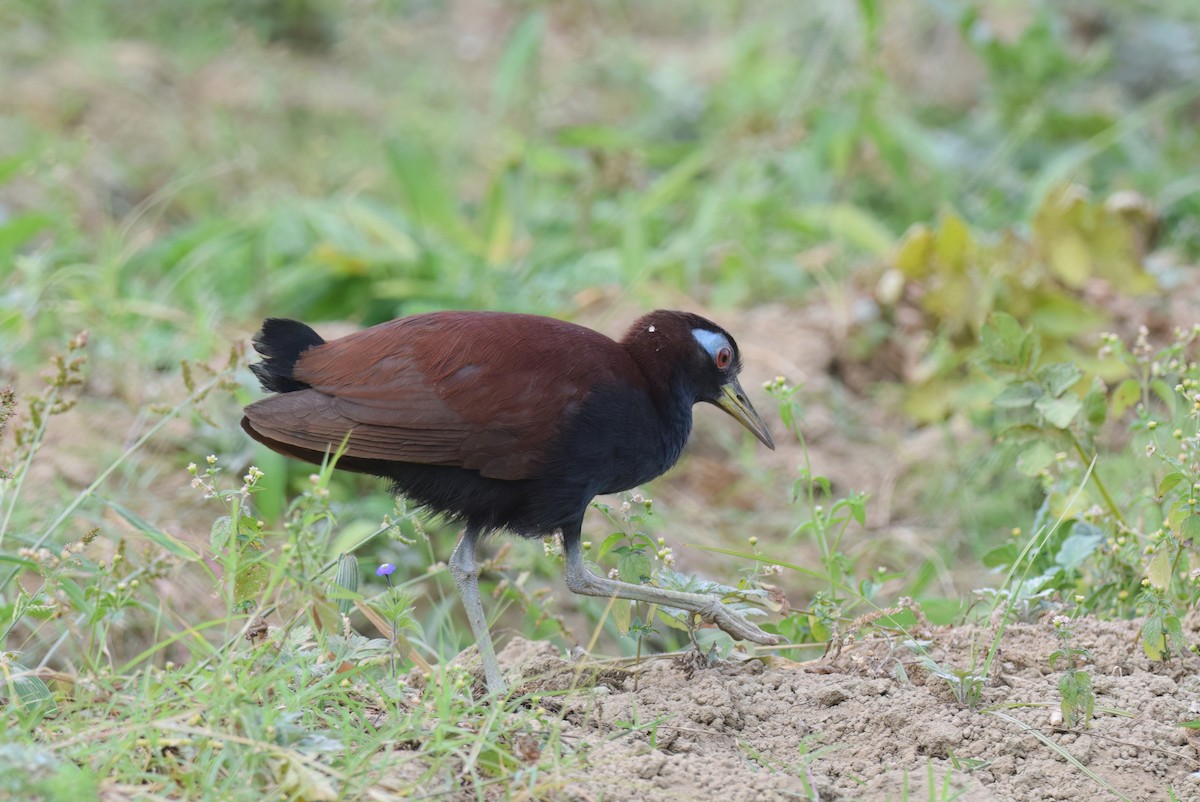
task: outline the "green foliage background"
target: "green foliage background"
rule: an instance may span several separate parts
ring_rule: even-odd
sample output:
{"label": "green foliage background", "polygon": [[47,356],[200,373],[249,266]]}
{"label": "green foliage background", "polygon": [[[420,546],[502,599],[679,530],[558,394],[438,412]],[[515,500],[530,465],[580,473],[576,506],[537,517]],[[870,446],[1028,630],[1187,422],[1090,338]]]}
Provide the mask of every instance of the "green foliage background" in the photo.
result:
{"label": "green foliage background", "polygon": [[[280,0],[174,2],[10,0],[0,7],[0,381],[15,386],[0,465],[18,480],[0,479],[0,612],[13,666],[39,660],[93,677],[138,677],[165,717],[199,671],[151,673],[180,653],[252,684],[232,646],[245,606],[269,590],[311,607],[318,632],[363,598],[346,583],[309,582],[316,568],[370,534],[393,508],[382,487],[320,475],[253,448],[236,429],[237,408],[255,396],[238,347],[267,313],[354,327],[435,308],[493,308],[615,322],[651,306],[694,306],[733,316],[771,303],[792,311],[823,304],[849,310],[839,365],[863,368],[868,381],[847,388],[908,426],[970,431],[917,478],[930,526],[956,531],[917,567],[886,571],[847,551],[872,500],[831,487],[805,453],[800,477],[780,479],[725,443],[721,454],[769,493],[796,481],[777,544],[815,549],[813,566],[773,561],[769,539],[741,547],[749,514],[720,534],[753,568],[708,587],[763,598],[771,564],[794,568],[787,591],[814,603],[774,625],[792,641],[823,641],[870,608],[881,625],[905,624],[912,611],[882,613],[888,599],[912,593],[935,621],[955,621],[967,604],[933,592],[939,571],[960,591],[990,575],[1014,612],[1035,615],[1067,597],[1102,615],[1147,616],[1142,648],[1156,660],[1185,649],[1180,622],[1200,591],[1191,570],[1200,529],[1195,336],[1188,318],[1200,251],[1200,8],[1191,0],[699,2],[487,2]],[[470,643],[444,579],[423,577],[454,535],[400,514],[368,559],[391,559],[427,593],[404,625],[431,660]],[[523,581],[556,574],[553,557],[523,543],[516,558],[531,569],[492,586],[526,635],[567,639],[571,615],[607,628],[616,649],[634,651],[630,610],[603,624],[603,606],[560,611]],[[640,516],[608,515],[617,531],[596,541],[656,581],[687,585]],[[249,514],[236,490],[198,489],[228,505],[226,518],[186,492],[185,466],[212,453],[238,474],[253,462],[264,470]],[[165,582],[224,608],[210,638],[194,631],[146,587]],[[6,686],[8,720],[36,734],[51,688],[26,674]],[[215,685],[220,711],[247,736],[281,744],[297,721],[258,719]],[[96,538],[137,568],[92,556],[77,575],[36,553]],[[316,779],[271,757],[255,767],[296,798],[322,798]],[[772,384],[794,447],[803,446],[805,389]],[[292,630],[279,648],[313,672],[330,643]],[[292,675],[260,681],[290,698],[289,717],[334,686],[294,685]],[[380,643],[348,637],[335,648],[377,672]],[[500,741],[486,741],[478,783],[515,763]],[[86,425],[57,434],[48,420],[76,403]],[[64,766],[44,781],[88,788],[102,770],[80,777]],[[54,363],[47,390],[38,373],[82,329],[91,332]],[[247,793],[229,766],[213,756],[229,794]],[[57,624],[69,609],[78,646],[67,648]],[[117,693],[113,717],[137,705]],[[311,732],[341,726],[304,720]]]}

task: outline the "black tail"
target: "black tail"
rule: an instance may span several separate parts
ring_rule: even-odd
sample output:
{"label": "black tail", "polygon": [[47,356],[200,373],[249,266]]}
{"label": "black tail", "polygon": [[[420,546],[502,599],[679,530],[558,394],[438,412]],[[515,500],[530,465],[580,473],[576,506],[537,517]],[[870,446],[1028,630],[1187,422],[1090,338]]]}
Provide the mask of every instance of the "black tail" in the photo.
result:
{"label": "black tail", "polygon": [[288,319],[269,318],[264,321],[262,329],[251,339],[255,350],[264,357],[264,361],[251,365],[250,368],[266,391],[284,393],[306,389],[310,386],[295,379],[293,373],[298,358],[306,350],[326,342],[311,328],[300,322]]}

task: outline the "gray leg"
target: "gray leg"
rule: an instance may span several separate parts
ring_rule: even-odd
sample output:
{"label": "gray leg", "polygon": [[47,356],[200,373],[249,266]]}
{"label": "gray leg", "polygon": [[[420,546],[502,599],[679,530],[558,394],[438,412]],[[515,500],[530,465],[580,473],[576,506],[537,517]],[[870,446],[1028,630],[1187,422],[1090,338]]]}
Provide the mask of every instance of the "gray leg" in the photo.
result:
{"label": "gray leg", "polygon": [[682,592],[621,582],[598,576],[587,569],[583,562],[580,540],[577,532],[574,537],[564,536],[564,543],[566,554],[566,584],[571,591],[583,595],[621,598],[685,610],[699,615],[706,622],[715,624],[734,638],[766,645],[775,645],[781,639],[764,631],[724,604],[716,596]]}
{"label": "gray leg", "polygon": [[457,587],[479,650],[489,692],[494,695],[503,695],[506,691],[506,684],[501,675],[478,589],[478,570],[475,560],[475,551],[479,532],[469,527],[464,532],[449,561],[449,568]]}

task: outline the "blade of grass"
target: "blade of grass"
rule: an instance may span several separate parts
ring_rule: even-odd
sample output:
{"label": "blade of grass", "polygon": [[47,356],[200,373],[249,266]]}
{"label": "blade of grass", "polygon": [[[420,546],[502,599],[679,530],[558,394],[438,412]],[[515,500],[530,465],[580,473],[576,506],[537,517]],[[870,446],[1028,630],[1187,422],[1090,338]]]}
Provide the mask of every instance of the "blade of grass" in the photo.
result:
{"label": "blade of grass", "polygon": [[1048,747],[1091,779],[1114,796],[1124,802],[1133,802],[1130,798],[1123,794],[1094,772],[1088,768],[1073,755],[1060,745],[1056,743],[1039,730],[1003,712],[992,710],[985,712],[1019,727],[1040,740]]}

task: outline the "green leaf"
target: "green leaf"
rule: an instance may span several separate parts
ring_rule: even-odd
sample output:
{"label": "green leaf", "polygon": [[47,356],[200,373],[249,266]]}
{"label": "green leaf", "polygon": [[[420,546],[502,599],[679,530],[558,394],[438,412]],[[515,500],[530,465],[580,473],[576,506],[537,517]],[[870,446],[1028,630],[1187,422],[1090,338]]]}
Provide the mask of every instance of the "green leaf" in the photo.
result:
{"label": "green leaf", "polygon": [[597,553],[596,561],[599,562],[611,551],[621,543],[626,537],[624,532],[618,531],[611,534],[604,539]]}
{"label": "green leaf", "polygon": [[947,213],[941,218],[939,228],[935,241],[936,254],[940,262],[952,272],[959,273],[964,272],[970,251],[974,243],[970,230],[960,217],[952,213]]}
{"label": "green leaf", "polygon": [[1160,499],[1168,493],[1187,478],[1182,472],[1172,472],[1163,477],[1159,484],[1156,496]]}
{"label": "green leaf", "polygon": [[861,526],[865,526],[865,497],[856,495],[849,499],[849,503],[850,511],[855,521]]}
{"label": "green leaf", "polygon": [[1092,263],[1086,243],[1081,236],[1064,232],[1047,244],[1047,254],[1051,268],[1065,284],[1074,289],[1081,287],[1092,271]]}
{"label": "green leaf", "polygon": [[1151,661],[1161,661],[1166,653],[1165,638],[1161,619],[1154,615],[1146,619],[1142,631],[1142,643],[1144,652]]}
{"label": "green leaf", "polygon": [[634,602],[619,598],[614,600],[611,610],[611,614],[620,634],[624,635],[628,633],[630,629]]}
{"label": "green leaf", "polygon": [[1083,416],[1088,425],[1094,429],[1100,427],[1107,418],[1107,406],[1105,396],[1105,387],[1103,381],[1096,377],[1083,401]]}
{"label": "green leaf", "polygon": [[35,675],[26,667],[15,661],[9,661],[3,668],[3,696],[10,696],[9,705],[15,701],[20,707],[42,713],[52,713],[58,708],[50,690],[44,681]]}
{"label": "green leaf", "polygon": [[1026,335],[1016,318],[1006,313],[996,312],[991,315],[981,332],[981,341],[986,357],[999,365],[1016,366],[1020,364]]}
{"label": "green leaf", "polygon": [[1060,429],[1066,429],[1073,421],[1082,408],[1082,400],[1074,396],[1068,396],[1060,398],[1042,398],[1035,404],[1035,408],[1042,414],[1048,423]]}
{"label": "green leaf", "polygon": [[1177,529],[1181,529],[1184,522],[1187,518],[1194,514],[1193,507],[1188,497],[1184,496],[1177,499],[1168,511],[1166,518],[1167,524],[1172,528]]}
{"label": "green leaf", "polygon": [[1017,468],[1023,475],[1031,477],[1037,476],[1040,472],[1051,464],[1055,457],[1055,450],[1046,442],[1038,440],[1021,452],[1016,461]]}
{"label": "green leaf", "polygon": [[1084,373],[1078,366],[1068,363],[1056,363],[1047,366],[1038,371],[1037,377],[1050,395],[1057,398],[1081,379]]}
{"label": "green leaf", "polygon": [[1045,395],[1041,386],[1032,382],[1023,382],[1016,384],[1011,384],[1004,388],[991,404],[995,407],[1010,408],[1031,407]]}
{"label": "green leaf", "polygon": [[1150,583],[1154,588],[1165,591],[1170,585],[1172,556],[1168,549],[1160,549],[1153,557],[1147,571],[1147,577]]}
{"label": "green leaf", "polygon": [[643,551],[639,549],[622,555],[618,562],[618,574],[623,581],[640,585],[651,578],[651,568],[650,561]]}
{"label": "green leaf", "polygon": [[1009,542],[993,548],[984,554],[982,558],[982,562],[985,567],[992,568],[1006,568],[1013,565],[1019,557],[1019,551],[1015,543]]}
{"label": "green leaf", "polygon": [[1151,389],[1167,406],[1171,411],[1172,416],[1174,415],[1178,400],[1177,394],[1174,391],[1172,386],[1162,379],[1156,379],[1151,381]]}
{"label": "green leaf", "polygon": [[249,515],[243,515],[239,518],[238,525],[238,542],[244,549],[248,546],[257,549],[261,549],[264,545],[262,537],[262,528],[257,518]]}
{"label": "green leaf", "polygon": [[269,579],[269,572],[267,567],[259,558],[250,561],[239,563],[234,585],[234,603],[239,606],[254,601],[266,586]]}
{"label": "green leaf", "polygon": [[278,750],[275,755],[267,760],[267,765],[282,795],[286,798],[308,802],[336,802],[340,797],[327,776],[319,770],[314,768],[300,755],[287,750]]}
{"label": "green leaf", "polygon": [[1184,519],[1180,527],[1180,533],[1181,537],[1191,540],[1194,542],[1200,540],[1200,515],[1193,514]]}
{"label": "green leaf", "polygon": [[922,278],[931,271],[931,258],[933,251],[934,235],[928,227],[922,224],[916,224],[909,229],[902,238],[895,257],[895,267],[910,279]]}
{"label": "green leaf", "polygon": [[1164,619],[1164,630],[1168,638],[1168,641],[1176,644],[1182,646],[1184,642],[1181,620],[1175,615],[1167,615]]}
{"label": "green leaf", "polygon": [[1055,557],[1055,562],[1066,570],[1074,570],[1096,551],[1104,540],[1104,533],[1100,528],[1082,521],[1077,521],[1072,528],[1071,534],[1064,539]]}
{"label": "green leaf", "polygon": [[687,632],[691,629],[685,621],[685,619],[692,614],[684,612],[678,616],[669,613],[659,606],[656,613],[658,619],[670,628]]}
{"label": "green leaf", "polygon": [[1139,401],[1141,396],[1141,384],[1135,379],[1125,379],[1113,393],[1110,404],[1113,417],[1118,418],[1128,409]]}
{"label": "green leaf", "polygon": [[1062,295],[1060,290],[1033,290],[1025,303],[1034,304],[1023,320],[1029,330],[1038,332],[1038,335],[1059,343],[1076,339],[1102,325],[1107,318],[1097,312],[1096,308],[1071,297]]}
{"label": "green leaf", "polygon": [[229,515],[221,516],[214,520],[210,530],[210,545],[213,551],[217,553],[223,552],[228,545],[232,534],[232,520]]}

